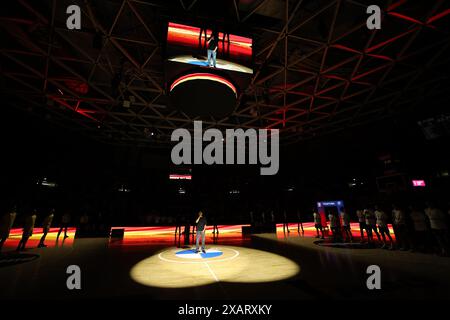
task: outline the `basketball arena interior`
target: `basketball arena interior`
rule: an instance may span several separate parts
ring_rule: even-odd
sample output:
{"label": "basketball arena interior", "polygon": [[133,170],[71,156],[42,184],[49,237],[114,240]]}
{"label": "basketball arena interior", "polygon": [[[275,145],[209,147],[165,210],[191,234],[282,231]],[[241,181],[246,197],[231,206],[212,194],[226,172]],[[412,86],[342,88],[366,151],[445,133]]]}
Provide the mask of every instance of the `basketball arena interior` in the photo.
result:
{"label": "basketball arena interior", "polygon": [[[1,2],[0,27],[3,40],[0,51],[1,87],[2,192],[0,203],[0,300],[6,301],[92,301],[113,299],[147,301],[155,308],[162,305],[175,316],[204,315],[210,303],[234,301],[233,314],[276,315],[278,303],[296,300],[298,310],[314,302],[346,301],[350,310],[356,301],[396,304],[396,300],[431,301],[450,299],[450,160],[448,149],[450,138],[449,88],[450,2],[441,0],[313,0],[14,0]],[[212,319],[224,310],[210,310]]]}

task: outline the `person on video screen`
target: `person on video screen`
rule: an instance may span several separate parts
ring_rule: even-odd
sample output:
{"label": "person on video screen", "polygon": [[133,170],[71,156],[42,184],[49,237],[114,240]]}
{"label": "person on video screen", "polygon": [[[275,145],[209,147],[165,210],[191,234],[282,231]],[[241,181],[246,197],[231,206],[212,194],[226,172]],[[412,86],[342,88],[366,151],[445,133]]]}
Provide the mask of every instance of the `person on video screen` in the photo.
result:
{"label": "person on video screen", "polygon": [[213,32],[207,42],[207,48],[208,66],[210,67],[214,66],[212,67],[216,68],[216,57],[217,53],[218,45],[217,35],[214,33]]}

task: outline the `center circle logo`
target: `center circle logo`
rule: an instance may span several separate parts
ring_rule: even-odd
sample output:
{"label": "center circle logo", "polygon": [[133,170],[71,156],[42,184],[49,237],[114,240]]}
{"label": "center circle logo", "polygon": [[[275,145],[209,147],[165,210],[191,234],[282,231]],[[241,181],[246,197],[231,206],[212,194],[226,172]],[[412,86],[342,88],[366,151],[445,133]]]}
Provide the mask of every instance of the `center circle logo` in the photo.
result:
{"label": "center circle logo", "polygon": [[201,251],[198,253],[195,252],[195,249],[187,249],[189,250],[184,250],[176,252],[175,255],[177,257],[187,259],[205,259],[218,257],[224,254],[223,253],[223,252],[219,250],[215,249],[207,249],[204,254]]}

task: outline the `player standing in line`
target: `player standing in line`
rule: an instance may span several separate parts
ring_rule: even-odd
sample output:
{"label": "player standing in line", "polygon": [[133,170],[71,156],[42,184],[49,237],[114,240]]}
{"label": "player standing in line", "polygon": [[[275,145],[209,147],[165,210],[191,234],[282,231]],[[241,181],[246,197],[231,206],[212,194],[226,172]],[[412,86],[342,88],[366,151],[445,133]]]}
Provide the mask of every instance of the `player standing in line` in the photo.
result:
{"label": "player standing in line", "polygon": [[[315,227],[317,234],[316,238],[319,238],[324,239],[324,233],[322,225],[321,218],[320,214],[318,213],[313,209],[313,215]],[[321,233],[321,238],[319,235],[319,229]]]}

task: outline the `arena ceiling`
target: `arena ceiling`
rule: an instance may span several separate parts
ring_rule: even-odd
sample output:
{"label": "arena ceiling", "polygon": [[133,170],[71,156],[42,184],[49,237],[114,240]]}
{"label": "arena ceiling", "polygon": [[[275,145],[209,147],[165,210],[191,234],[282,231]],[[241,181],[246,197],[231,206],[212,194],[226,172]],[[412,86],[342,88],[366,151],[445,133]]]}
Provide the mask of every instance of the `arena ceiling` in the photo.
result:
{"label": "arena ceiling", "polygon": [[[111,143],[154,146],[167,143],[173,130],[181,127],[192,128],[192,121],[202,119],[207,126],[219,128],[279,128],[284,143],[292,143],[362,124],[428,107],[427,101],[448,98],[450,48],[450,3],[443,0],[418,1],[406,0],[383,1],[323,0],[284,1],[280,0],[181,0],[177,1],[157,0],[42,0],[3,1],[0,22],[3,38],[1,49],[2,94],[7,107],[16,107],[105,143]],[[236,108],[232,114],[224,118],[192,118],[168,106],[165,91],[164,72],[165,31],[168,21],[182,21],[193,24],[200,22],[208,23],[253,37],[254,71],[250,86],[240,94]],[[77,3],[82,9],[82,30],[67,30],[66,25],[66,7]],[[367,6],[378,2],[383,10],[381,30],[367,30]]]}

